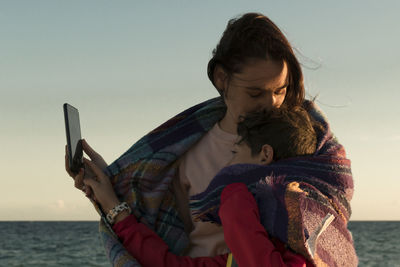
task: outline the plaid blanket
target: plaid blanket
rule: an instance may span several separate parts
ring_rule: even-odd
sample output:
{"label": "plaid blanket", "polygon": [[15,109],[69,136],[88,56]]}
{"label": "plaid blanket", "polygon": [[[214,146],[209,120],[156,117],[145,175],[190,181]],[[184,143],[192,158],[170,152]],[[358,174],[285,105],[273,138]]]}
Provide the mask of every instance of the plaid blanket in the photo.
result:
{"label": "plaid blanket", "polygon": [[[184,226],[178,215],[175,198],[170,183],[177,174],[178,166],[177,160],[225,115],[226,107],[219,96],[192,107],[177,115],[142,138],[107,168],[106,173],[110,178],[119,199],[129,204],[138,220],[145,224],[156,232],[168,245],[171,252],[180,256],[189,243],[188,237],[184,230]],[[286,198],[294,205],[285,205],[281,197],[269,204],[274,206],[277,212],[286,213],[279,207],[293,208],[293,212],[287,211],[286,219],[273,220],[269,221],[277,231],[271,233],[287,242],[293,249],[298,248],[292,245],[297,239],[301,241],[315,239],[317,233],[318,240],[326,240],[321,237],[327,233],[331,233],[333,229],[340,230],[350,245],[351,238],[346,227],[350,212],[349,202],[351,198],[353,185],[349,183],[344,186],[344,193],[339,193],[330,198],[330,194],[315,185],[304,180],[297,179],[293,176],[284,177],[285,173],[282,166],[278,176],[270,174],[268,179],[263,179],[265,184],[276,184],[275,187],[261,186],[253,186],[258,184],[255,178],[251,178],[250,187],[258,191],[257,197],[274,198],[267,192],[271,188],[287,192],[281,196],[289,196],[292,191],[295,196]],[[104,215],[99,212],[102,217],[99,228],[104,247],[107,255],[113,266],[141,266],[124,248],[115,235],[105,219]],[[319,111],[312,106],[311,115],[325,124],[327,131],[320,139],[319,154],[324,154],[326,159],[334,159],[346,163],[341,165],[350,178],[346,181],[351,182],[350,166],[344,155],[344,151],[330,133],[329,126]],[[340,213],[342,217],[338,217],[320,233],[315,230],[322,225],[315,225],[318,221],[308,216],[317,216],[308,209],[301,214],[302,208],[310,204],[320,204],[312,197],[301,197],[309,194],[306,190],[306,185],[316,190],[309,190],[317,197],[324,198],[327,209],[334,216]],[[209,211],[212,206],[218,207],[218,190],[212,190],[212,184],[202,196],[207,198],[215,194],[215,198],[211,205],[203,205],[202,197],[198,198],[192,207],[194,215],[203,209]],[[325,250],[321,250],[319,244],[309,242],[309,246],[305,250],[295,250],[304,255],[312,255],[316,263],[320,257],[324,261]],[[327,181],[318,179],[327,186],[331,186],[339,192],[342,188],[337,186],[326,177]],[[286,233],[294,233],[283,235],[277,234],[281,228],[286,229]],[[203,218],[212,219],[212,213],[205,212]],[[302,161],[293,161],[301,169]],[[329,142],[337,144],[337,146],[325,146]],[[286,222],[286,226],[281,226],[282,220]],[[307,100],[304,105],[313,105]],[[342,244],[344,240],[339,240],[338,247]],[[341,227],[333,228],[339,222]],[[246,174],[239,177],[252,177]],[[271,164],[271,169],[278,173]],[[214,180],[219,184],[219,177]],[[299,216],[290,217],[293,213]],[[330,222],[330,218],[324,220]]]}

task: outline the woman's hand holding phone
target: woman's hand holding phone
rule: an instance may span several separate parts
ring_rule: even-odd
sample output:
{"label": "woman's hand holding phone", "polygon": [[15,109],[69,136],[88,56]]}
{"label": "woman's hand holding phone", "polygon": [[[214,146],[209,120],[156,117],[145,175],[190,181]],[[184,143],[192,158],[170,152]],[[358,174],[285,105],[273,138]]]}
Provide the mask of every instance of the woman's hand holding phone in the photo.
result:
{"label": "woman's hand holding phone", "polygon": [[[106,214],[113,208],[121,203],[116,195],[110,180],[108,176],[92,161],[88,159],[84,158],[85,167],[86,166],[94,173],[94,177],[82,179],[86,188],[90,188],[93,193],[93,198],[100,204],[103,211]],[[82,175],[82,170],[79,174]]]}
{"label": "woman's hand holding phone", "polygon": [[[87,178],[91,178],[95,176],[91,168],[88,168],[84,162],[85,170],[83,175],[75,174],[70,170],[68,158],[68,151],[66,145],[65,150],[65,168],[70,177],[74,178],[74,184],[76,188],[85,192],[87,197],[95,199],[93,198],[93,194],[91,188],[86,187],[83,181]],[[98,153],[87,143],[85,139],[82,139],[82,147],[84,152],[88,155],[91,160],[100,170],[104,171],[107,166],[108,166],[102,156]]]}
{"label": "woman's hand holding phone", "polygon": [[[113,208],[121,202],[116,195],[109,178],[104,172],[107,164],[101,155],[91,148],[85,140],[82,140],[83,151],[88,155],[90,159],[83,158],[85,169],[81,168],[78,174],[76,175],[71,172],[69,168],[68,151],[66,148],[65,165],[66,170],[71,177],[74,178],[76,188],[85,192],[87,197],[91,198],[98,203],[105,214],[106,214]],[[122,211],[115,220],[117,222],[130,215],[127,211]]]}

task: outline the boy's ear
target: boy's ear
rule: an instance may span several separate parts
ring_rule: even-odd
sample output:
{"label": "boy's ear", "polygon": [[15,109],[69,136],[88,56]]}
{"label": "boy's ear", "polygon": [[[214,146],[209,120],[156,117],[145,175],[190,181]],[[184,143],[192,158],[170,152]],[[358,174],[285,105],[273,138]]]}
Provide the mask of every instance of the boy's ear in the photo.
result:
{"label": "boy's ear", "polygon": [[217,64],[215,67],[214,72],[214,81],[215,85],[220,93],[222,94],[220,95],[224,95],[224,92],[227,85],[228,77],[227,73],[225,71],[222,67],[222,66]]}
{"label": "boy's ear", "polygon": [[266,165],[270,164],[273,160],[273,148],[268,144],[264,144],[261,149],[260,156],[260,164],[265,165]]}

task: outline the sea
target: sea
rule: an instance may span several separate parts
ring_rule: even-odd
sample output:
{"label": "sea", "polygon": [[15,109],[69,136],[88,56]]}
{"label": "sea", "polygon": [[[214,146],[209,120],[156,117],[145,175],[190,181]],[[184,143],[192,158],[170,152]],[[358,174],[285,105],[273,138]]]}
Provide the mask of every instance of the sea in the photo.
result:
{"label": "sea", "polygon": [[[0,266],[111,266],[105,255],[98,233],[98,222],[90,221],[79,222],[65,221],[55,221],[47,222],[31,221],[33,222],[24,221],[22,222],[0,222]],[[355,243],[356,250],[359,258],[359,266],[396,266],[400,267],[400,221],[350,221],[349,228],[352,233]]]}

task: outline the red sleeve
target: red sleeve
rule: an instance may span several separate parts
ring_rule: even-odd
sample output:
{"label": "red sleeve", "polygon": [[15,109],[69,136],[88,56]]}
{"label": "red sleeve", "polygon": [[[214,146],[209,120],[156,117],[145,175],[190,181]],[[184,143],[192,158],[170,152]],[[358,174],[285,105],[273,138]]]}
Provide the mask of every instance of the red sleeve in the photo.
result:
{"label": "red sleeve", "polygon": [[221,204],[219,213],[223,227],[225,240],[239,266],[255,267],[280,266],[288,266],[292,267],[303,266],[309,266],[309,264],[302,255],[296,254],[284,248],[284,246],[275,247],[269,238],[265,228],[261,225],[258,207],[253,196],[248,190],[246,185],[242,183],[233,183],[225,188],[221,195]]}
{"label": "red sleeve", "polygon": [[118,236],[129,253],[144,267],[152,267],[156,266],[161,267],[169,267],[167,266],[176,267],[217,267],[226,266],[228,254],[211,257],[204,257],[192,258],[188,256],[178,256],[170,252],[166,243],[153,231],[145,225],[141,223],[138,223],[134,215],[131,215],[113,226],[113,229]]}

